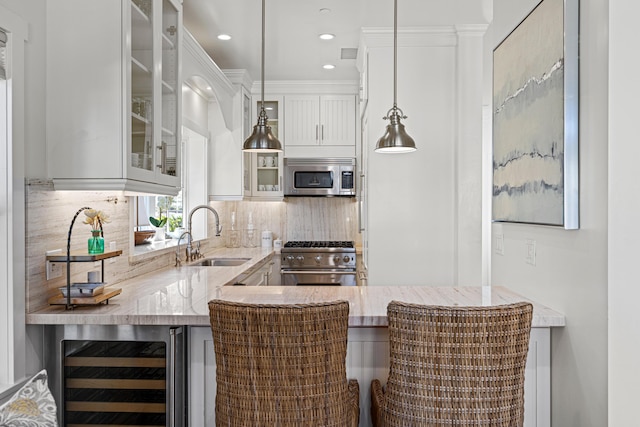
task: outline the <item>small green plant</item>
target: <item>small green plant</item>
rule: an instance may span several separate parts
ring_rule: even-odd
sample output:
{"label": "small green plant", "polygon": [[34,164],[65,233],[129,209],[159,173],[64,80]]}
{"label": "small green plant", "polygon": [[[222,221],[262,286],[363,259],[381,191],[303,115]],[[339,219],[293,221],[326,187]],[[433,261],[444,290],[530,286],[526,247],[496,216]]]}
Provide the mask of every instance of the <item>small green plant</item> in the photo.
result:
{"label": "small green plant", "polygon": [[178,215],[169,218],[168,222],[169,226],[169,230],[170,232],[174,232],[176,228],[178,228],[182,226],[182,216]]}
{"label": "small green plant", "polygon": [[167,218],[166,216],[162,217],[162,210],[160,209],[158,218],[153,217],[149,217],[149,220],[152,225],[157,228],[161,228],[164,227],[167,222]]}

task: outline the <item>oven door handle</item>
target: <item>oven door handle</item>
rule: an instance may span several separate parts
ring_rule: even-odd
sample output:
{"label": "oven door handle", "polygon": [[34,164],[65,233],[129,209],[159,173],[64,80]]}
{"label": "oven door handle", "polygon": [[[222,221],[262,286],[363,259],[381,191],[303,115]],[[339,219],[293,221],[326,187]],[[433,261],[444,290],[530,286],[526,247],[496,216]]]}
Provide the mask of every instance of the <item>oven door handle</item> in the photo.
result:
{"label": "oven door handle", "polygon": [[355,275],[357,271],[353,270],[346,271],[338,270],[281,270],[281,274],[290,274],[311,275],[326,274],[347,275]]}

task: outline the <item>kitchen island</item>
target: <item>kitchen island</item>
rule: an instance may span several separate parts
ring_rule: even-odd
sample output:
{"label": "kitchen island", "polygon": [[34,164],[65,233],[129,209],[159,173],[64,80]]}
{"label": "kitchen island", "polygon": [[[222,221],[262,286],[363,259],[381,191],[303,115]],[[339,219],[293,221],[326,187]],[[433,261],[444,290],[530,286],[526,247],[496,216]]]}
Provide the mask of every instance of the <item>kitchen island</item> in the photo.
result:
{"label": "kitchen island", "polygon": [[[385,379],[388,372],[388,342],[386,314],[387,304],[392,300],[441,305],[495,305],[530,300],[503,287],[448,287],[382,286],[232,286],[245,275],[271,261],[273,250],[260,248],[221,249],[208,253],[207,257],[250,258],[247,262],[238,266],[208,267],[184,265],[147,274],[116,284],[122,288],[122,293],[110,300],[109,304],[96,306],[81,306],[69,311],[62,306],[51,306],[27,315],[27,323],[37,325],[47,325],[48,329],[57,331],[55,335],[67,339],[66,329],[75,335],[84,328],[130,328],[135,325],[141,329],[162,327],[183,326],[188,331],[189,415],[189,426],[203,426],[212,425],[214,415],[215,365],[207,302],[213,299],[252,303],[294,304],[336,300],[346,300],[350,302],[347,372],[349,377],[358,379],[361,390],[361,426],[370,426],[369,409],[369,387],[372,378]],[[550,426],[550,340],[551,328],[564,326],[566,320],[562,314],[531,300],[534,307],[531,338],[525,385],[525,427]]]}

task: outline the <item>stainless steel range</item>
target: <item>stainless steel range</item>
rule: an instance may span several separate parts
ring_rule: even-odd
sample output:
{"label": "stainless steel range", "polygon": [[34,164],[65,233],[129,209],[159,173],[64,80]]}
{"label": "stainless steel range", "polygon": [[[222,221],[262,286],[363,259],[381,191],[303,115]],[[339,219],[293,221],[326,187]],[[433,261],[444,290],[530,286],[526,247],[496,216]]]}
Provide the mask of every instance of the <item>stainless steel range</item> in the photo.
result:
{"label": "stainless steel range", "polygon": [[281,250],[281,270],[283,285],[333,285],[352,286],[356,285],[356,251],[352,241],[288,241]]}

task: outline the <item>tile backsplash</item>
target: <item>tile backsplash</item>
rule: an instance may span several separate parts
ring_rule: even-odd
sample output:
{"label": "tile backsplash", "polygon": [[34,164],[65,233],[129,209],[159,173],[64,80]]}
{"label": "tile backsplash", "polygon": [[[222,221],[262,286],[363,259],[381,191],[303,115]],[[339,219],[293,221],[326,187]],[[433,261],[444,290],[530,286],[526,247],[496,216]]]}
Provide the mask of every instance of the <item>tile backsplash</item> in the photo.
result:
{"label": "tile backsplash", "polygon": [[[46,280],[46,252],[58,249],[66,253],[67,238],[72,219],[79,209],[86,206],[105,212],[110,218],[110,222],[104,225],[105,250],[111,242],[116,242],[116,248],[123,251],[121,256],[105,261],[105,282],[112,284],[146,273],[174,266],[175,252],[171,250],[160,251],[140,256],[132,256],[130,248],[132,236],[130,223],[132,199],[121,192],[104,192],[54,191],[51,180],[29,180],[26,185],[26,263],[27,311],[31,312],[46,306],[49,298],[58,294],[58,288],[66,285],[66,265],[62,265],[63,277]],[[302,198],[287,198],[285,202],[255,202],[243,201],[209,202],[218,211],[223,228],[221,237],[210,237],[203,245],[203,249],[227,246],[227,232],[231,227],[232,212],[236,212],[236,228],[242,232],[246,227],[250,211],[257,231],[271,230],[274,239],[291,240],[352,240],[360,245],[360,235],[358,231],[357,204],[354,198]],[[81,212],[71,229],[70,251],[86,251],[87,240],[90,236],[90,226],[83,223],[84,216]],[[71,282],[86,281],[87,271],[100,270],[99,263],[72,263],[71,268]],[[214,236],[214,220],[209,214],[209,235]],[[260,244],[259,237],[255,243]]]}

